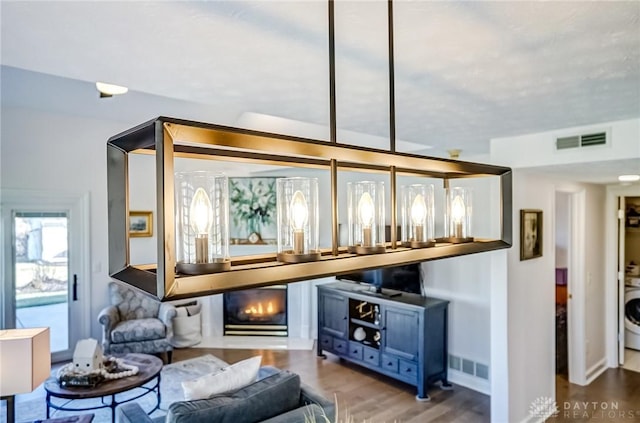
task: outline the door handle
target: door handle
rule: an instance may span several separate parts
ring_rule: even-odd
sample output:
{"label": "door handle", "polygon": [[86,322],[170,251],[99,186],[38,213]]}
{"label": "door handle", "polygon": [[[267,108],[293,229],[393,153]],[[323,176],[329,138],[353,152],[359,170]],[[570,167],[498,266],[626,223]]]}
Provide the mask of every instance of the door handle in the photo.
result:
{"label": "door handle", "polygon": [[74,274],[73,277],[72,295],[72,299],[73,301],[77,301],[78,300],[77,291],[77,282],[78,284],[77,278],[77,274]]}

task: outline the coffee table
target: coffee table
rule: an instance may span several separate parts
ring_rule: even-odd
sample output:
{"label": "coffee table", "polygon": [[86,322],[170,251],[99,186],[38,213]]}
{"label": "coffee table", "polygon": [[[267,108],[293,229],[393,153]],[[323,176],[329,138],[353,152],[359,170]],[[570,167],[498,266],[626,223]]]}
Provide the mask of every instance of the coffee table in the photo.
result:
{"label": "coffee table", "polygon": [[[160,375],[163,364],[162,360],[152,355],[136,353],[130,353],[121,357],[126,364],[138,366],[139,371],[136,375],[115,380],[105,381],[94,387],[62,387],[55,378],[50,378],[46,381],[44,386],[46,393],[46,418],[50,418],[50,409],[66,411],[84,411],[105,408],[111,408],[112,423],[115,423],[115,409],[118,405],[135,400],[154,391],[157,397],[157,401],[154,407],[146,413],[149,414],[158,409],[161,401],[160,390]],[[101,398],[101,404],[92,407],[76,408],[70,408],[63,405],[57,405],[52,402],[52,398],[74,400]],[[142,393],[120,400],[115,396],[133,389],[142,389]],[[104,402],[107,397],[111,397],[109,402]],[[143,386],[151,381],[151,386]]]}

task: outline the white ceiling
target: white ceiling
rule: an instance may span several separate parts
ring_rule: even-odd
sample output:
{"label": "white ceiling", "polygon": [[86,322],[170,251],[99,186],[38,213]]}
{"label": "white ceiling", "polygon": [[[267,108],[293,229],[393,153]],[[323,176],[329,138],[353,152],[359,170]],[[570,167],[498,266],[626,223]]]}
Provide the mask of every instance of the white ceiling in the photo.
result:
{"label": "white ceiling", "polygon": [[[138,2],[1,1],[3,101],[27,102],[24,86],[79,83],[77,89],[94,92],[91,84],[97,80],[124,85],[132,89],[125,106],[108,111],[110,118],[136,123],[159,114],[238,125],[246,115],[271,116],[324,128],[328,125],[328,83],[327,6],[325,1],[214,1],[208,2],[170,1]],[[394,8],[397,139],[408,143],[424,145],[426,155],[446,156],[447,149],[463,149],[462,159],[489,153],[489,139],[624,119],[640,117],[640,2],[487,2],[395,1]],[[389,136],[386,1],[336,1],[336,54],[338,127],[347,131],[379,137]],[[627,170],[640,172],[640,160],[631,160],[607,170],[605,165],[598,172]],[[75,108],[73,96],[57,107]],[[94,113],[86,107],[76,107],[79,113]],[[96,105],[96,113],[106,113],[103,105]],[[155,110],[143,119],[140,110]]]}

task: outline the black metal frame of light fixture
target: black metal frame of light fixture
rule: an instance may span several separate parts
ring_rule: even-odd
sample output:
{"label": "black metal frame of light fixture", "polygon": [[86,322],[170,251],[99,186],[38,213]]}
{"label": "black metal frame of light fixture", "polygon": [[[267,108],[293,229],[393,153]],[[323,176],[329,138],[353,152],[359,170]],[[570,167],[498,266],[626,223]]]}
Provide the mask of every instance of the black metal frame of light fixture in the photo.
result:
{"label": "black metal frame of light fixture", "polygon": [[[511,247],[512,241],[512,174],[510,168],[395,152],[395,118],[393,80],[393,4],[388,1],[389,37],[390,114],[390,151],[348,145],[337,142],[335,90],[335,41],[333,0],[329,1],[330,103],[330,141],[322,141],[165,117],[157,118],[110,138],[107,143],[109,250],[109,274],[162,300],[170,300],[207,295],[228,291],[325,277],[359,270],[439,259]],[[231,271],[204,275],[186,276],[176,274],[176,245],[174,199],[174,157],[253,162],[325,169],[330,173],[331,195],[332,248],[323,250],[320,261],[297,263],[278,263],[275,253],[232,258]],[[476,239],[472,242],[463,244],[444,244],[429,248],[415,249],[400,247],[397,239],[396,192],[396,174],[412,175],[441,178],[446,189],[450,179],[484,176],[500,176],[501,240]],[[389,174],[391,183],[391,211],[390,216],[391,238],[386,253],[369,256],[351,254],[338,244],[338,186],[337,175],[338,169],[362,170]],[[128,157],[130,153],[155,154],[157,210],[157,265],[135,266],[130,264],[128,220],[129,203],[128,188]]]}

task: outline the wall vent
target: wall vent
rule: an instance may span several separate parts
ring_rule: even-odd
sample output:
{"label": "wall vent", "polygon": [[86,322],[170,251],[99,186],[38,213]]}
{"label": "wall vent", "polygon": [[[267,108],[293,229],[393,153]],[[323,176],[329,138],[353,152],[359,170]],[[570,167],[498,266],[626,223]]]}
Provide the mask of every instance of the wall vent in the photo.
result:
{"label": "wall vent", "polygon": [[589,134],[562,137],[556,138],[556,150],[563,150],[577,148],[589,147],[607,144],[607,132],[598,132]]}
{"label": "wall vent", "polygon": [[484,364],[479,363],[465,358],[456,356],[452,354],[449,354],[449,368],[465,373],[471,376],[473,376],[487,380],[489,379],[489,366]]}

